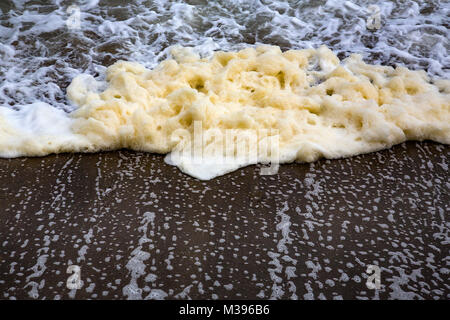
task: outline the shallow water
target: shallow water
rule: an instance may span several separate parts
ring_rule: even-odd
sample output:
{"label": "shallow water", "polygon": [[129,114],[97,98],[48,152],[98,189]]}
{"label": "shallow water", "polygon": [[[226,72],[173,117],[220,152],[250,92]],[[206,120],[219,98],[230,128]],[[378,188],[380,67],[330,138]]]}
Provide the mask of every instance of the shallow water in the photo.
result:
{"label": "shallow water", "polygon": [[[173,45],[194,46],[201,54],[208,55],[214,50],[233,50],[260,43],[278,45],[283,49],[316,47],[325,43],[343,58],[354,52],[361,53],[366,61],[390,65],[400,64],[415,69],[425,69],[432,76],[450,78],[449,40],[450,36],[449,27],[450,1],[366,1],[362,0],[352,1],[325,0],[319,1],[142,1],[101,1],[97,0],[67,1],[56,0],[46,1],[7,0],[0,3],[0,105],[18,108],[22,105],[40,101],[68,111],[74,108],[65,98],[66,88],[74,76],[84,72],[101,77],[105,68],[120,59],[135,61],[151,67],[168,56],[168,48]],[[373,31],[367,29],[366,20],[371,14],[368,9],[369,4],[378,4],[381,14],[381,29]],[[77,4],[76,11],[69,10],[69,5]],[[74,24],[79,13],[79,28]]]}

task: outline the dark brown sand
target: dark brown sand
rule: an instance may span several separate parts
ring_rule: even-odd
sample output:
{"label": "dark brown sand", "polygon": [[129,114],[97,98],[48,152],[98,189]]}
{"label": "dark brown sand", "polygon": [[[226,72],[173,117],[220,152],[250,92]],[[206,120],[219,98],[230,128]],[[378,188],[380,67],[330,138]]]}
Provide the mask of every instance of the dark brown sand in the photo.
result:
{"label": "dark brown sand", "polygon": [[[234,298],[339,298],[402,298],[449,299],[448,267],[449,209],[448,146],[425,142],[399,145],[390,150],[339,160],[322,160],[317,163],[282,165],[277,176],[260,176],[258,167],[252,166],[210,181],[198,181],[165,164],[162,156],[126,151],[92,154],[65,154],[40,158],[0,159],[0,299],[96,298]],[[381,290],[367,290],[365,270],[370,263],[381,267]],[[81,266],[82,289],[74,291],[66,288],[67,267],[72,264]]]}

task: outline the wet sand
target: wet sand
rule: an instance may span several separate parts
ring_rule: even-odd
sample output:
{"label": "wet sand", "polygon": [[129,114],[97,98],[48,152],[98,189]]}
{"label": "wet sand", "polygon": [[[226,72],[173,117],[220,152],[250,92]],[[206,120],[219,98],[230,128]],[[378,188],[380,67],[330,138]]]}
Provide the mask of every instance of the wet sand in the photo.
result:
{"label": "wet sand", "polygon": [[[246,299],[250,298],[347,299],[401,298],[450,299],[447,264],[449,231],[448,215],[449,195],[448,162],[450,148],[431,142],[416,143],[410,142],[385,151],[339,160],[323,160],[310,164],[281,165],[278,175],[261,177],[257,166],[248,167],[210,181],[203,182],[182,174],[179,170],[164,163],[163,156],[126,151],[91,154],[66,154],[37,158],[0,159],[0,209],[2,220],[0,227],[0,298],[30,299],[81,298],[109,299],[138,298]],[[72,264],[80,265],[83,285],[79,291],[66,289],[67,267]],[[370,263],[381,267],[381,290],[369,290],[366,286],[366,268]]]}

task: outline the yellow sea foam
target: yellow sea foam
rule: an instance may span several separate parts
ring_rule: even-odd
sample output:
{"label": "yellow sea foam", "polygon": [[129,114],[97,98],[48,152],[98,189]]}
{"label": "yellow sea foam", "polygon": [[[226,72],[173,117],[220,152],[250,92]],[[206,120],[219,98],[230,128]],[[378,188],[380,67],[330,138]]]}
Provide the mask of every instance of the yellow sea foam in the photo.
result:
{"label": "yellow sea foam", "polygon": [[[201,58],[187,48],[177,47],[172,50],[173,59],[166,60],[151,71],[137,63],[121,61],[107,68],[107,87],[103,91],[91,76],[82,75],[74,79],[67,91],[69,99],[79,107],[68,116],[71,124],[53,121],[66,130],[61,136],[43,129],[41,136],[33,131],[33,136],[21,135],[20,124],[12,125],[10,112],[0,111],[0,156],[43,155],[47,153],[109,150],[123,148],[160,153],[178,152],[193,145],[195,123],[200,122],[205,137],[212,132],[224,133],[233,129],[237,136],[250,131],[258,132],[255,143],[257,147],[276,129],[279,162],[314,161],[321,157],[339,158],[382,149],[404,141],[429,139],[446,144],[450,144],[450,81],[442,80],[431,82],[425,71],[412,71],[402,67],[393,67],[365,64],[360,55],[353,55],[341,62],[333,52],[324,46],[314,49],[281,51],[277,46],[262,46],[234,52],[217,52],[210,58]],[[175,164],[189,174],[205,179],[228,172],[246,164],[270,160],[268,153],[257,148],[257,161],[242,162],[227,167],[218,165],[205,175],[185,157],[178,157]],[[203,156],[208,157],[213,144],[224,144],[221,139],[204,138],[196,148],[202,148]]]}

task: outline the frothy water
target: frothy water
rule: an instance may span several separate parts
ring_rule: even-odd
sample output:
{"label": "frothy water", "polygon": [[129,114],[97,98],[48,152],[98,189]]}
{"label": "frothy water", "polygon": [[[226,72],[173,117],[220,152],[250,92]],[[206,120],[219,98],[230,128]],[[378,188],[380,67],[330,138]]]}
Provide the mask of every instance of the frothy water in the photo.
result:
{"label": "frothy water", "polygon": [[[318,1],[205,1],[201,0],[179,1],[124,1],[120,0],[106,1],[92,0],[64,1],[60,0],[46,1],[7,0],[0,3],[0,106],[19,109],[24,105],[39,102],[44,102],[68,112],[74,108],[66,99],[66,89],[72,79],[80,73],[87,73],[102,79],[105,68],[120,59],[139,62],[147,67],[152,67],[169,56],[169,47],[173,45],[192,46],[201,54],[207,56],[215,50],[237,50],[250,45],[259,44],[277,45],[284,49],[296,49],[316,47],[324,43],[343,58],[352,53],[361,53],[367,62],[389,65],[400,64],[412,69],[425,69],[432,77],[449,78],[450,73],[449,42],[449,25],[450,3],[446,1],[367,1],[363,0],[351,1],[326,0]],[[377,5],[380,9],[382,27],[378,30],[368,30],[366,23],[370,14],[369,5]],[[79,26],[71,24],[79,12]],[[71,5],[76,5],[77,10],[70,9]]]}
{"label": "frothy water", "polygon": [[[391,150],[377,154],[376,158],[361,158],[325,163],[324,167],[308,166],[306,178],[298,173],[293,181],[267,180],[252,178],[257,189],[245,189],[245,184],[236,176],[217,182],[218,190],[184,181],[179,184],[161,180],[159,164],[151,158],[120,152],[101,155],[94,170],[85,170],[91,163],[75,154],[60,168],[49,162],[36,171],[36,181],[56,181],[52,183],[36,183],[30,180],[6,190],[6,197],[14,199],[4,212],[16,217],[5,224],[9,231],[4,233],[3,249],[9,251],[9,273],[15,280],[4,293],[4,298],[14,298],[24,291],[32,298],[61,298],[61,290],[57,287],[58,273],[65,262],[72,264],[71,250],[65,246],[52,247],[54,242],[71,243],[77,240],[74,263],[84,262],[92,276],[86,277],[85,292],[95,299],[101,292],[106,297],[151,298],[189,297],[212,298],[242,298],[241,286],[226,283],[236,279],[237,272],[251,272],[246,259],[254,261],[262,271],[242,280],[243,286],[251,292],[255,286],[259,298],[347,298],[345,286],[355,288],[355,296],[362,299],[370,297],[357,269],[374,257],[381,262],[400,265],[383,268],[390,298],[449,298],[445,282],[448,271],[444,264],[448,230],[444,217],[445,201],[446,151],[441,145],[419,145],[417,156],[412,157],[405,144],[399,153],[406,161],[399,164]],[[449,78],[449,1],[184,1],[17,1],[1,0],[0,5],[0,106],[14,109],[43,108],[41,101],[68,112],[73,109],[66,97],[66,87],[77,74],[87,73],[102,79],[105,68],[120,59],[137,61],[150,68],[167,57],[171,45],[195,46],[200,53],[207,55],[216,49],[233,50],[259,43],[279,45],[284,49],[316,47],[324,43],[344,58],[354,52],[361,53],[367,62],[391,65],[401,64],[413,69],[425,69],[431,76]],[[80,225],[68,216],[81,217],[78,204],[88,188],[75,188],[73,193],[67,184],[78,179],[95,182],[92,210],[87,221]],[[174,250],[199,250],[219,257],[214,264],[199,259],[187,272],[183,256],[173,255]],[[370,4],[378,5],[381,13],[381,29],[372,31],[365,28]],[[17,176],[31,159],[23,159],[3,169],[4,180]],[[67,22],[73,13],[66,10],[75,3],[80,7],[80,29],[68,29]],[[185,273],[191,277],[171,287],[151,288],[173,281],[165,276],[168,269],[170,277]],[[228,213],[208,204],[218,197],[230,197]],[[400,173],[394,188],[379,188],[377,198],[372,199],[373,186],[394,183],[393,173]],[[224,253],[236,255],[234,269],[220,259]],[[277,207],[275,215],[257,216],[260,207]],[[103,240],[97,241],[105,232],[111,235],[110,251],[101,246]],[[137,183],[135,177],[142,168],[150,168],[151,175]],[[189,205],[190,198],[200,205],[189,216],[182,209]],[[36,252],[37,256],[30,272],[21,264]],[[191,236],[195,233],[218,237],[218,243]],[[34,237],[27,237],[26,225],[39,225]],[[121,203],[125,196],[134,207],[126,214]],[[121,279],[117,267],[124,265],[131,278]],[[34,214],[34,193],[43,196],[37,203],[42,209]],[[373,246],[379,239],[388,246],[379,252]],[[151,205],[157,213],[132,210]],[[418,166],[433,156],[434,160],[428,164],[430,171]],[[122,170],[110,170],[109,164],[117,161]],[[402,199],[409,199],[411,213],[405,210]],[[128,231],[135,227],[138,232],[135,242]],[[155,259],[167,257],[165,265],[155,264]],[[345,253],[342,257],[330,257],[337,249]],[[218,286],[224,286],[231,293],[219,294]],[[105,274],[112,274],[112,279],[95,281]],[[241,188],[251,195],[240,200]],[[271,281],[265,286],[264,272],[268,272]],[[210,220],[201,220],[205,212],[210,212]],[[382,218],[382,211],[391,212],[387,220]],[[209,276],[220,273],[220,283]],[[121,219],[124,214],[130,220],[125,225]],[[161,245],[168,248],[168,252],[156,250]],[[336,200],[331,208],[326,198]],[[258,232],[248,232],[250,223]],[[363,168],[362,176],[352,173]],[[159,214],[170,207],[170,214]],[[307,200],[292,195],[304,194]],[[419,213],[424,206],[427,214]]]}

